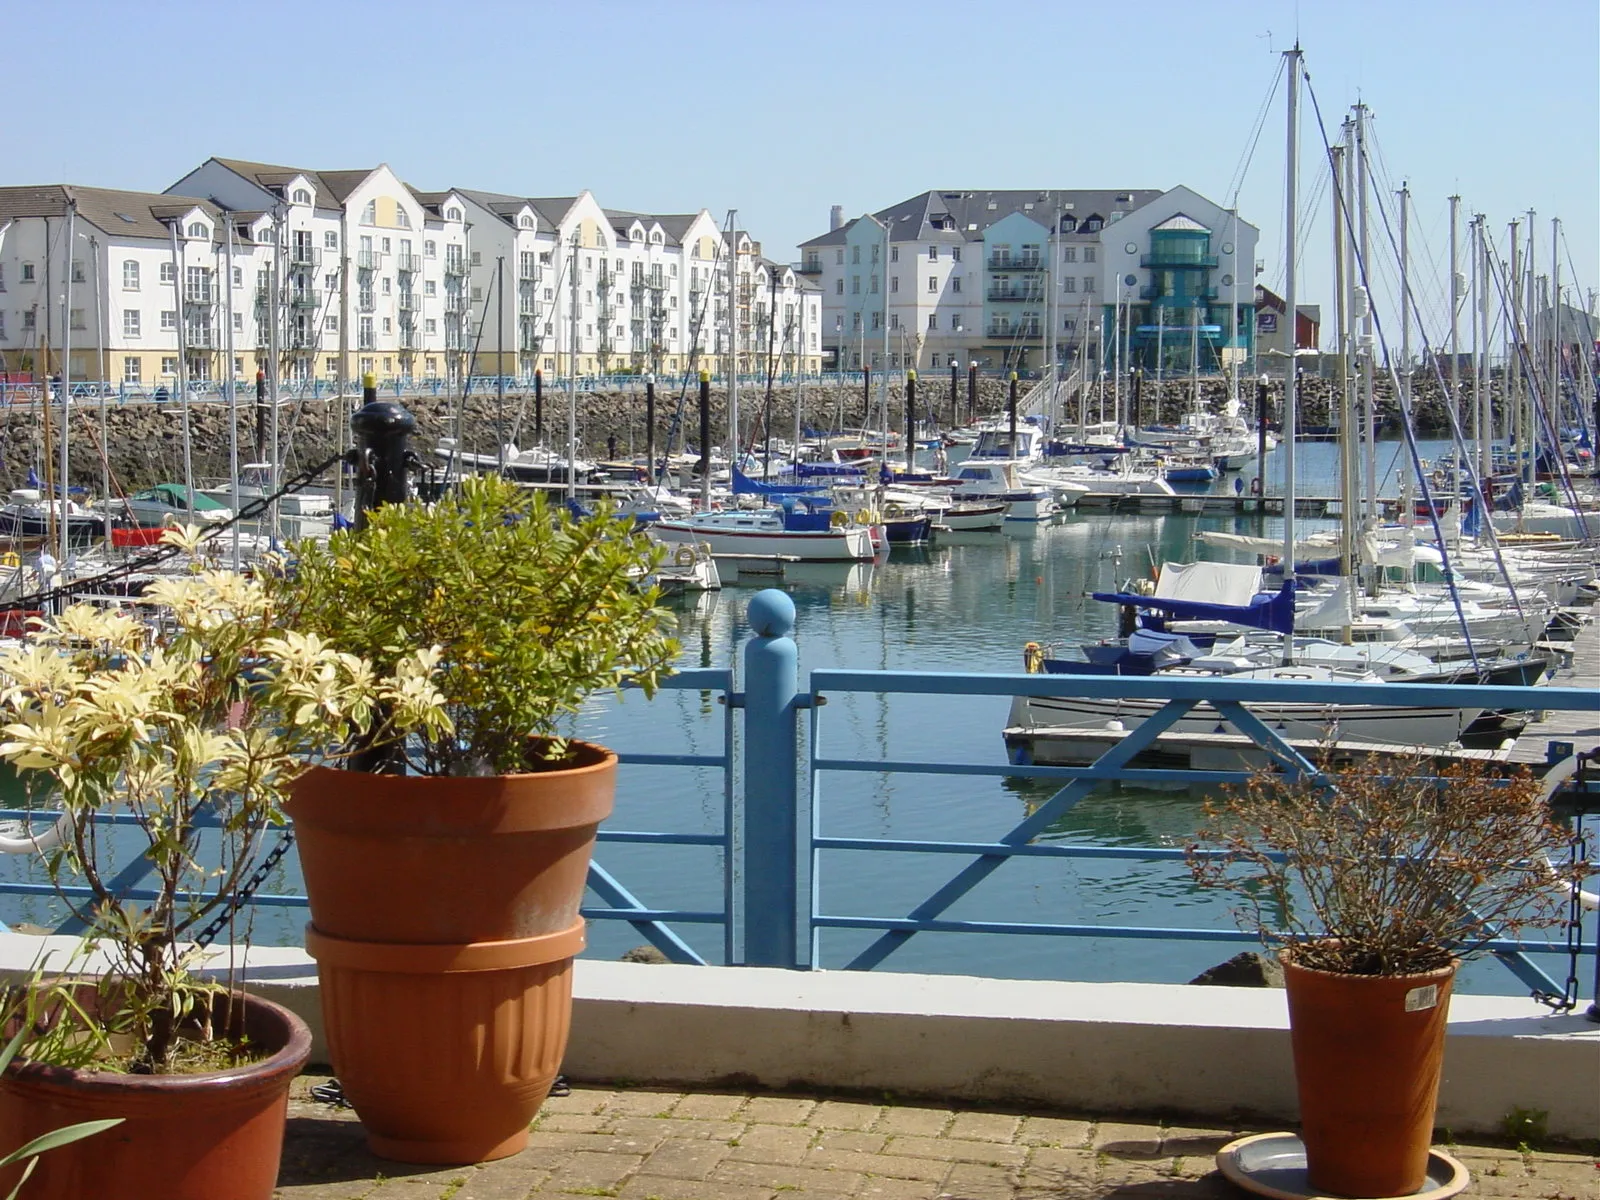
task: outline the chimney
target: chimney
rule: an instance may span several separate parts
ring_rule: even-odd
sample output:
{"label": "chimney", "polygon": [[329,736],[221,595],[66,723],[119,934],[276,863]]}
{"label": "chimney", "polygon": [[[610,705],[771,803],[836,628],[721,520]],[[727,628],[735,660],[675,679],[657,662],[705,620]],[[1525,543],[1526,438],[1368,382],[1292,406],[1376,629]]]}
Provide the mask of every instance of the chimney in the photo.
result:
{"label": "chimney", "polygon": [[830,223],[829,228],[830,232],[841,228],[845,225],[843,205],[833,205],[830,210]]}

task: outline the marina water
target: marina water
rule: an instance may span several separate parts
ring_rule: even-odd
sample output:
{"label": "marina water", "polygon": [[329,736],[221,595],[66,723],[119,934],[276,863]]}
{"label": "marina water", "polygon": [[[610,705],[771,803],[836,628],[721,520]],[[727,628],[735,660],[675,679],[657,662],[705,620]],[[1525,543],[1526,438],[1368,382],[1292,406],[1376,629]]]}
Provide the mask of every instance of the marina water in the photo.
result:
{"label": "marina water", "polygon": [[[749,632],[744,610],[759,588],[781,586],[794,599],[801,682],[816,668],[1018,672],[1029,640],[1070,648],[1115,633],[1116,609],[1088,597],[1173,562],[1193,561],[1198,529],[1281,537],[1282,518],[1084,512],[1044,525],[944,536],[928,547],[897,549],[881,564],[786,564],[784,577],[724,573],[724,591],[671,602],[680,622],[683,667],[735,667]],[[1195,889],[1181,861],[1015,859],[1005,864],[946,914],[952,918],[1122,926],[1233,928],[1226,895]],[[820,786],[821,830],[827,835],[993,842],[1055,791],[1059,783],[975,776],[827,773]],[[923,932],[911,938],[879,969],[1026,978],[1183,982],[1251,944]],[[1007,697],[850,694],[834,695],[820,712],[824,753],[830,757],[1003,764]],[[712,693],[674,690],[594,704],[575,731],[625,752],[714,755],[721,752],[725,710]],[[831,914],[903,917],[969,860],[955,855],[827,851],[821,856],[821,910]],[[1183,848],[1197,826],[1203,797],[1189,790],[1105,786],[1083,799],[1046,837],[1086,845]],[[610,829],[715,834],[724,821],[722,773],[687,767],[623,766]],[[722,856],[711,847],[602,843],[596,859],[647,907],[705,911],[722,908]],[[1296,449],[1301,494],[1328,495],[1336,492],[1337,446],[1303,442]],[[299,944],[304,910],[263,907],[255,911],[253,936],[267,943]],[[625,922],[591,921],[589,957],[616,958],[645,939]],[[839,968],[877,936],[874,932],[830,929],[823,932],[819,966]],[[1470,965],[1460,984],[1469,990],[1513,994],[1525,990],[1507,970],[1489,961]],[[0,919],[53,926],[60,915],[50,897],[8,897]],[[722,959],[721,925],[680,924],[673,928],[711,962]],[[7,878],[45,878],[35,863],[15,857],[0,863]],[[292,854],[268,891],[301,892]],[[1275,493],[1283,452],[1268,456],[1265,491]],[[1379,466],[1391,465],[1403,444],[1382,443]],[[1559,979],[1564,963],[1541,953],[1541,964]],[[1297,522],[1306,532],[1333,523]],[[1234,476],[1211,486],[1232,491]]]}

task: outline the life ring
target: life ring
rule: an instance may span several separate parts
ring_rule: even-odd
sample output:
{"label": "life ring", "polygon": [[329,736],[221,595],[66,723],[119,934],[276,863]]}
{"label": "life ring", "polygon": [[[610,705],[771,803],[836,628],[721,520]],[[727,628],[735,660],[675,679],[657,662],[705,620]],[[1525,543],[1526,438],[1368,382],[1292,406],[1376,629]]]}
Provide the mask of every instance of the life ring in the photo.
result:
{"label": "life ring", "polygon": [[864,508],[859,510],[854,514],[856,523],[862,525],[870,525],[875,523],[874,518],[874,514],[869,510]]}
{"label": "life ring", "polygon": [[830,519],[830,523],[832,527],[839,528],[848,524],[850,519],[847,513],[841,510],[835,510]]}
{"label": "life ring", "polygon": [[678,567],[689,567],[695,562],[695,553],[692,547],[683,544],[674,552],[673,561]]}
{"label": "life ring", "polygon": [[1023,651],[1024,668],[1027,673],[1040,673],[1042,669],[1044,660],[1044,652],[1039,643],[1031,641],[1025,644]]}
{"label": "life ring", "polygon": [[0,568],[15,568],[19,566],[21,562],[20,558],[15,552],[8,552],[0,553]]}
{"label": "life ring", "polygon": [[37,833],[23,832],[30,828],[25,822],[13,820],[0,823],[0,853],[11,854],[47,853],[58,848],[69,835],[73,827],[72,816],[63,811],[48,827]]}

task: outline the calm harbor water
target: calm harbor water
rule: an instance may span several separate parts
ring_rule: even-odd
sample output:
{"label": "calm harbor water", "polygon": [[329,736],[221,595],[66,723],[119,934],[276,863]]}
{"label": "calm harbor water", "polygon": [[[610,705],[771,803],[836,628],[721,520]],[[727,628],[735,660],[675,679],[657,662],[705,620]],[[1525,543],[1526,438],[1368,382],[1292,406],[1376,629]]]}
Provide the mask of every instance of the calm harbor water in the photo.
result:
{"label": "calm harbor water", "polygon": [[[881,565],[798,565],[780,582],[768,577],[731,578],[723,592],[677,602],[683,667],[732,665],[748,635],[746,605],[761,587],[782,586],[795,601],[801,674],[822,668],[1018,672],[1027,640],[1069,646],[1115,633],[1115,610],[1088,597],[1167,561],[1192,561],[1198,529],[1281,536],[1281,519],[1083,513],[1043,527],[949,536],[930,547],[897,550]],[[1233,928],[1226,896],[1195,890],[1181,861],[1014,859],[949,911],[949,917],[1091,925]],[[1049,783],[966,776],[861,773],[825,775],[821,788],[820,827],[829,836],[995,840],[1055,790]],[[1182,982],[1248,946],[1166,940],[919,933],[880,969],[1034,978]],[[818,713],[824,753],[838,758],[1003,764],[1006,698],[839,694]],[[967,861],[948,855],[831,851],[822,857],[819,882],[822,912],[847,915],[903,916]],[[577,731],[626,752],[718,754],[725,710],[706,692],[663,691],[654,699],[596,703]],[[1090,845],[1182,848],[1195,827],[1202,798],[1186,790],[1154,791],[1106,787],[1087,797],[1046,835],[1057,841]],[[624,767],[611,829],[715,833],[723,821],[721,773],[688,768]],[[711,848],[607,844],[599,861],[649,907],[716,911],[722,907],[721,856]],[[1338,454],[1331,444],[1301,444],[1296,469],[1306,493],[1330,494]],[[590,956],[613,958],[645,939],[623,922],[597,921],[590,925]],[[299,943],[304,911],[264,908],[255,915],[255,936],[276,943]],[[830,930],[824,933],[820,966],[840,967],[874,938],[869,932]],[[0,896],[0,920],[53,924],[53,901]],[[1478,963],[1462,980],[1470,990],[1515,993],[1525,990],[1503,967]],[[679,925],[678,932],[712,962],[721,959],[721,925]],[[0,862],[4,878],[41,877],[24,858]],[[300,891],[292,855],[271,890]],[[1269,491],[1282,469],[1277,452],[1266,470]],[[1392,459],[1396,447],[1383,444],[1379,462]]]}

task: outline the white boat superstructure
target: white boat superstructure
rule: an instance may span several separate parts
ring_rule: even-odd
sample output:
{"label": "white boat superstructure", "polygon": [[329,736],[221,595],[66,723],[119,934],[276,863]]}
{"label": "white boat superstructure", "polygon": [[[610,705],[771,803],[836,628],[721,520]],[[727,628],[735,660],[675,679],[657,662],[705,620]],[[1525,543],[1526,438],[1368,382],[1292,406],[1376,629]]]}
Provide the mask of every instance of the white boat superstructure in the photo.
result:
{"label": "white boat superstructure", "polygon": [[[735,509],[701,512],[683,519],[663,520],[652,525],[652,534],[661,541],[673,544],[705,544],[712,555],[753,557],[792,558],[804,561],[861,561],[874,559],[877,545],[872,528],[854,523],[847,514],[824,515],[819,528],[796,528],[792,515],[779,508],[755,510]],[[839,524],[831,523],[838,517],[844,518]]]}

